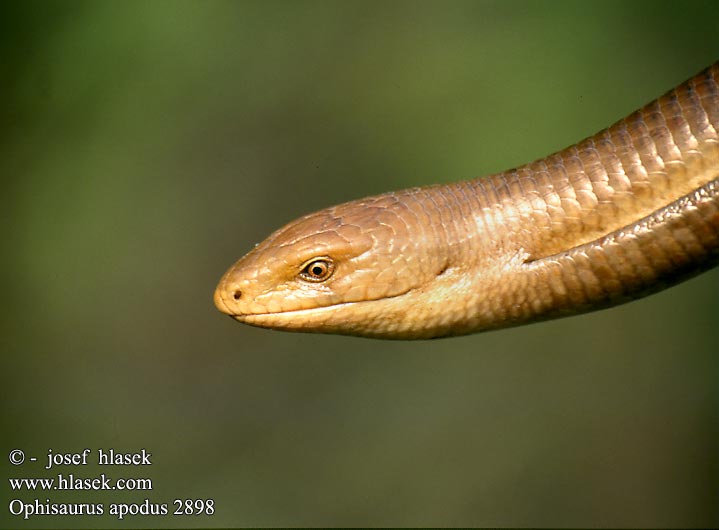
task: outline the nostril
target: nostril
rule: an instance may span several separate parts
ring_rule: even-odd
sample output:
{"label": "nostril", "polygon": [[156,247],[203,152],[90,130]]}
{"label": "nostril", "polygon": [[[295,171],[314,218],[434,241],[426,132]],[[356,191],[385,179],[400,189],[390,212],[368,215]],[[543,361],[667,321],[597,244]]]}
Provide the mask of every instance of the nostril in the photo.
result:
{"label": "nostril", "polygon": [[240,290],[235,290],[233,294],[233,297],[236,301],[240,299],[242,294]]}

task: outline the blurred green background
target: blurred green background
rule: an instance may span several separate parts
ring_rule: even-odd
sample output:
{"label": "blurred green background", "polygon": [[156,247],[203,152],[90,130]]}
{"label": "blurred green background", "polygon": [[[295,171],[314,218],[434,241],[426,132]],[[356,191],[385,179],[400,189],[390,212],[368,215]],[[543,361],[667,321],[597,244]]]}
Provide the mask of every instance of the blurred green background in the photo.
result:
{"label": "blurred green background", "polygon": [[[151,477],[154,490],[129,492],[11,492],[6,480],[0,527],[143,527],[347,525],[616,526],[719,526],[719,274],[716,270],[655,296],[613,310],[516,329],[437,341],[399,342],[276,332],[243,326],[218,313],[211,302],[215,283],[232,262],[280,225],[304,213],[339,202],[403,187],[471,178],[530,161],[590,135],[699,71],[719,57],[719,2],[701,2],[27,2],[1,4],[0,167],[2,174],[3,258],[1,447],[4,477],[53,477],[57,471],[81,476]],[[175,499],[215,499],[214,516],[35,518],[25,521],[9,514],[8,503],[14,499],[45,502],[170,503]],[[152,452],[152,467],[42,469],[48,452],[75,452],[86,448]],[[39,460],[12,467],[6,455],[17,447]]]}

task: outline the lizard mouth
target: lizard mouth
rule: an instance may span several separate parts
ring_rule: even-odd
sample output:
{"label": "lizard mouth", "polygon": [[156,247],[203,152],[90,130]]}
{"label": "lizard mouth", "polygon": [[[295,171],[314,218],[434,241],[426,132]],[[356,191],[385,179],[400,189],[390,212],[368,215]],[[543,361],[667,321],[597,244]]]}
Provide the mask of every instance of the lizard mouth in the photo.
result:
{"label": "lizard mouth", "polygon": [[240,313],[226,313],[239,322],[249,323],[271,317],[294,316],[312,315],[340,308],[358,305],[364,303],[374,301],[372,300],[364,300],[366,301],[346,302],[311,308],[298,309],[282,311],[272,312]]}
{"label": "lizard mouth", "polygon": [[280,319],[293,327],[302,327],[303,317],[316,317],[335,311],[352,307],[358,307],[375,302],[382,302],[402,297],[417,290],[411,287],[404,291],[388,296],[356,301],[342,302],[308,308],[293,309],[280,311],[246,312],[241,312],[236,309],[233,310],[227,302],[224,293],[221,289],[216,290],[214,297],[215,305],[219,311],[242,323],[260,326],[271,323],[275,326]]}

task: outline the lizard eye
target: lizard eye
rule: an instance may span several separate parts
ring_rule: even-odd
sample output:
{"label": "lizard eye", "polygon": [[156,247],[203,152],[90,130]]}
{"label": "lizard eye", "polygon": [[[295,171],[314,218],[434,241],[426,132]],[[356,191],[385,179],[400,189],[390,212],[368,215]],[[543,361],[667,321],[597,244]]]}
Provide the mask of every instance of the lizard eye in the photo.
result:
{"label": "lizard eye", "polygon": [[303,266],[300,275],[301,279],[311,282],[321,282],[327,280],[332,274],[334,270],[334,263],[328,257],[324,257],[320,258],[314,258]]}

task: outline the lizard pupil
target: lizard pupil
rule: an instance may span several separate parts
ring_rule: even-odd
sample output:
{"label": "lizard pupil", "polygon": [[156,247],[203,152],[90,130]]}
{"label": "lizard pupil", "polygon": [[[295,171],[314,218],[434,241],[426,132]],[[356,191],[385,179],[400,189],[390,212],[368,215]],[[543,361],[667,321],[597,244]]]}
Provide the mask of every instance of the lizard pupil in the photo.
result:
{"label": "lizard pupil", "polygon": [[334,269],[332,261],[327,258],[316,259],[305,266],[299,274],[304,280],[318,282],[323,281],[330,277]]}

